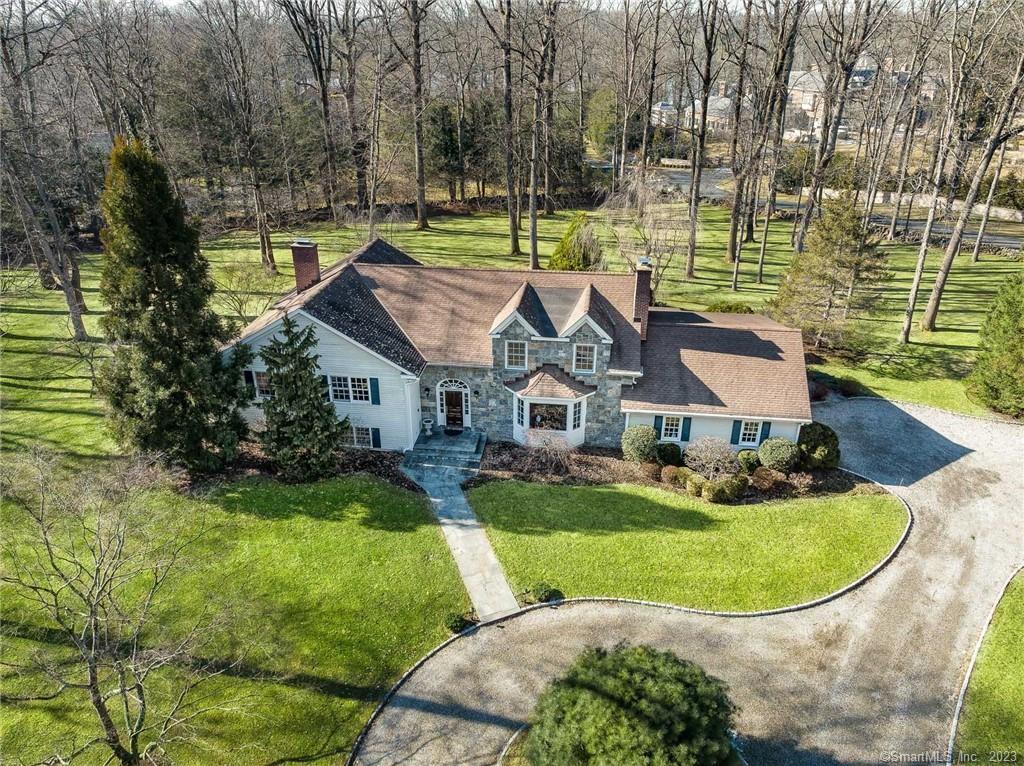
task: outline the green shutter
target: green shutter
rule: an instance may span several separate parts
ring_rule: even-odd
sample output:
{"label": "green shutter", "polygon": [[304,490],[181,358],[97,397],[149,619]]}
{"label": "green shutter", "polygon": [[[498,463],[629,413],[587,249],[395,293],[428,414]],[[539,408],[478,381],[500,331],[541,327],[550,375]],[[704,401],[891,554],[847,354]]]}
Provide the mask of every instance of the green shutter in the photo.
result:
{"label": "green shutter", "polygon": [[760,438],[759,443],[764,442],[770,436],[771,426],[771,421],[764,421],[762,424]]}
{"label": "green shutter", "polygon": [[373,405],[380,405],[380,400],[379,379],[372,377],[369,379],[371,403]]}
{"label": "green shutter", "polygon": [[660,439],[661,437],[663,425],[663,417],[659,415],[654,417],[654,430],[655,428],[657,438]]}
{"label": "green shutter", "polygon": [[249,370],[244,370],[243,372],[244,382],[249,392],[251,398],[255,398],[256,394],[255,379],[253,371]]}
{"label": "green shutter", "polygon": [[732,426],[732,430],[730,443],[734,445],[739,444],[740,436],[741,435],[742,421],[740,420],[734,420]]}
{"label": "green shutter", "polygon": [[331,401],[329,382],[327,375],[320,375],[320,380],[322,391],[324,401]]}
{"label": "green shutter", "polygon": [[692,419],[689,417],[684,417],[682,421],[681,440],[684,441],[689,441],[690,437],[691,425]]}
{"label": "green shutter", "polygon": [[371,428],[371,439],[372,447],[379,449],[381,448],[381,436],[379,428]]}

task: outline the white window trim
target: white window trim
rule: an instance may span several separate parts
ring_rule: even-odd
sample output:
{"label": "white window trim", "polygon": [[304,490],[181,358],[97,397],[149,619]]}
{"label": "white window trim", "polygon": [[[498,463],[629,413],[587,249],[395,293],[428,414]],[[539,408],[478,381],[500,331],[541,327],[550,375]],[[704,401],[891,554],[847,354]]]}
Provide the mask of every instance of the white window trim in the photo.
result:
{"label": "white window trim", "polygon": [[516,396],[515,399],[515,419],[516,425],[520,428],[525,428],[528,421],[528,417],[527,413],[528,407],[526,401],[520,397]]}
{"label": "white window trim", "polygon": [[[269,382],[269,371],[262,371],[252,370],[253,374],[253,384],[256,394],[256,398],[262,400],[273,399],[273,389]],[[261,390],[258,379],[259,374],[265,376],[267,380],[267,389],[269,393],[264,394]]]}
{"label": "white window trim", "polygon": [[[754,420],[742,420],[738,444],[748,446],[753,445],[757,445],[763,428],[764,421]],[[752,441],[744,439],[744,432],[748,424],[756,424],[756,432]]]}
{"label": "white window trim", "polygon": [[[582,373],[591,374],[596,372],[597,362],[597,345],[590,343],[573,343],[573,364],[572,371],[575,373]],[[592,354],[593,364],[590,369],[577,367],[577,349],[584,346],[592,348]]]}
{"label": "white window trim", "polygon": [[[662,425],[660,437],[662,440],[677,441],[681,441],[682,437],[682,425],[683,419],[681,416],[671,415],[662,416]],[[671,436],[667,435],[668,423],[670,419],[677,421],[675,426],[676,436]]]}
{"label": "white window trim", "polygon": [[[373,449],[372,427],[355,424],[349,424],[348,428],[345,434],[347,447],[348,446],[364,449]],[[356,436],[356,429],[365,430],[367,444],[360,444]]]}
{"label": "white window trim", "polygon": [[[340,402],[352,405],[370,405],[372,402],[372,390],[370,384],[370,376],[364,376],[340,375],[328,374],[328,388],[330,392],[330,400],[333,402]],[[368,393],[368,399],[354,399],[352,393],[352,380],[362,380],[366,382],[366,389]],[[342,379],[346,380],[345,387],[348,393],[348,398],[336,397],[333,385],[333,379]]]}
{"label": "white window trim", "polygon": [[[524,340],[505,340],[505,369],[524,370],[528,369],[529,342]],[[523,359],[524,359],[522,366],[514,366],[509,363],[509,343],[522,343],[524,347]]]}
{"label": "white window trim", "polygon": [[[575,431],[581,429],[585,424],[584,399],[580,399],[573,402],[572,408],[570,413],[571,419],[571,430]],[[579,422],[577,424],[577,414]]]}

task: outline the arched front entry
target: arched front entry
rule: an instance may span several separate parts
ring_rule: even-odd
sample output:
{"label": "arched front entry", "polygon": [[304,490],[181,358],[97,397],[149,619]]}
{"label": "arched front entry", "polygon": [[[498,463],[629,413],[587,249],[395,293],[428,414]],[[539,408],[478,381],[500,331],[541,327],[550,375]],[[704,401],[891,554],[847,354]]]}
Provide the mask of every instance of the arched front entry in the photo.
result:
{"label": "arched front entry", "polygon": [[468,384],[461,380],[455,379],[445,379],[437,384],[437,406],[438,424],[448,428],[467,428],[471,427],[470,392]]}

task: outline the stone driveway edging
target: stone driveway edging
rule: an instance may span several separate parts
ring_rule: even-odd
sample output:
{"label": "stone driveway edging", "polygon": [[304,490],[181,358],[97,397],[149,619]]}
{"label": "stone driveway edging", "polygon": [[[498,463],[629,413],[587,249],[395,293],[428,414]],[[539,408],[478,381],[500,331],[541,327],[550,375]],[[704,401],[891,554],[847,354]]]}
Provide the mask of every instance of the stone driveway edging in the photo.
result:
{"label": "stone driveway edging", "polygon": [[989,614],[976,644],[964,675],[964,679],[957,700],[953,715],[947,749],[946,760],[947,765],[953,763],[953,756],[959,721],[971,677],[985,639],[989,631],[990,625],[1001,602],[1011,582],[1024,571],[1024,563],[1018,569],[1009,576],[1000,592],[999,598],[995,602]]}
{"label": "stone driveway edging", "polygon": [[529,724],[524,724],[514,731],[502,749],[496,762],[495,766],[501,766],[506,756],[513,745],[524,733],[529,728]]}
{"label": "stone driveway edging", "polygon": [[907,513],[907,524],[900,538],[889,553],[874,567],[855,581],[829,594],[803,603],[767,610],[739,612],[729,612],[706,610],[653,601],[603,596],[583,596],[529,605],[508,614],[475,624],[451,636],[424,655],[399,678],[377,705],[356,739],[346,761],[346,766],[352,766],[370,729],[385,707],[406,682],[419,668],[454,642],[477,631],[481,628],[505,622],[536,610],[580,603],[619,603],[659,608],[671,611],[708,616],[734,618],[757,618],[807,610],[829,603],[860,587],[887,566],[898,554],[909,537],[914,524],[914,514],[908,502],[884,486],[870,478],[845,468],[837,469],[880,487],[888,494],[898,499]]}

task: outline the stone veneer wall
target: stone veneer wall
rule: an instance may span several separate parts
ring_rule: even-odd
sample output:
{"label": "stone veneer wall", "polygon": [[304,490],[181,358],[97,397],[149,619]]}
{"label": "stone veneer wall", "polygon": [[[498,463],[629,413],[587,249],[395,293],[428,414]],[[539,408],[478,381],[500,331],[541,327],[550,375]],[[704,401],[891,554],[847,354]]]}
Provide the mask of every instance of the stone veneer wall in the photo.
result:
{"label": "stone veneer wall", "polygon": [[[512,441],[513,409],[513,394],[504,388],[504,381],[524,376],[544,364],[554,364],[580,381],[597,386],[597,392],[587,399],[585,443],[596,446],[618,447],[626,419],[620,410],[623,378],[606,375],[612,346],[600,342],[600,337],[586,325],[574,334],[570,342],[531,340],[527,331],[517,322],[513,322],[499,337],[492,339],[492,352],[494,364],[492,368],[438,365],[428,365],[421,374],[419,387],[423,417],[437,418],[436,387],[441,380],[453,378],[465,381],[471,387],[470,410],[472,428],[486,432],[490,439]],[[572,369],[574,343],[592,343],[596,345],[597,359],[595,374],[573,374]],[[526,340],[528,344],[528,370],[507,370],[504,365],[505,340]]]}

